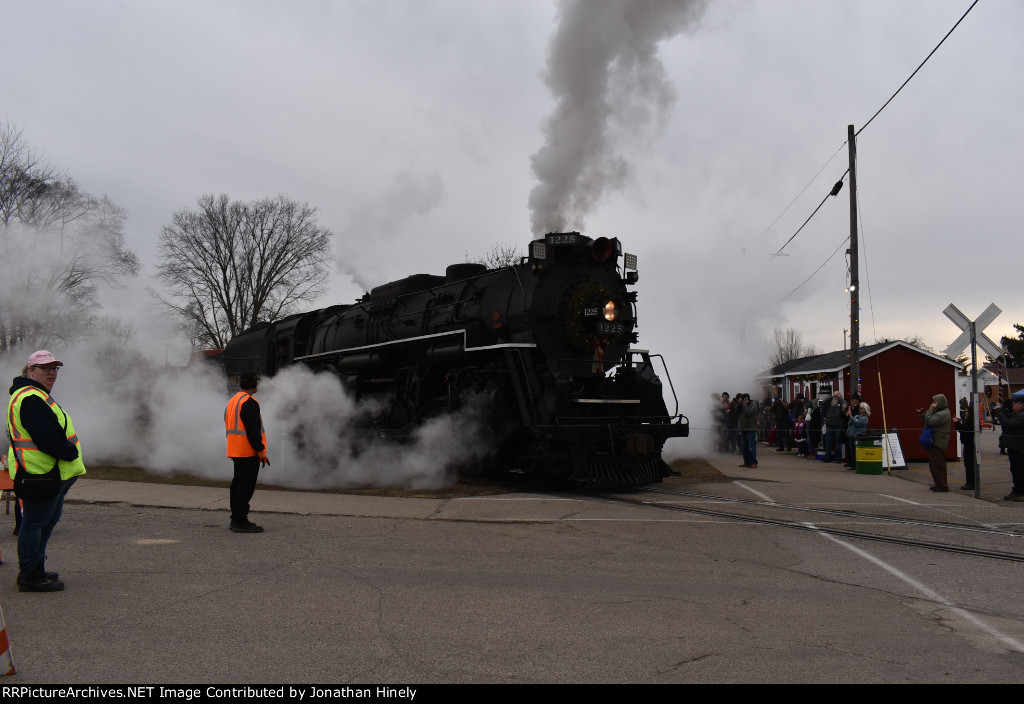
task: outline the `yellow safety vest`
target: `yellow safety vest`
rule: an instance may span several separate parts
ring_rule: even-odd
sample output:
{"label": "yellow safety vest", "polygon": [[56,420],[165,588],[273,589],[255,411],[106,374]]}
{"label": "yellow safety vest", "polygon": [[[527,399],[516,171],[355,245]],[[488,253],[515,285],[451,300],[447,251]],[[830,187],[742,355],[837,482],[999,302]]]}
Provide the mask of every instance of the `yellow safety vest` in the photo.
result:
{"label": "yellow safety vest", "polygon": [[73,422],[70,418],[49,394],[34,386],[26,386],[16,391],[10,398],[8,410],[8,431],[11,441],[8,457],[8,465],[13,478],[22,467],[31,474],[44,474],[52,470],[56,459],[37,448],[21,421],[21,405],[28,396],[37,396],[47,404],[56,417],[59,425],[66,428],[66,437],[78,450],[78,457],[73,460],[59,460],[59,469],[63,481],[86,473],[80,440],[75,432]]}
{"label": "yellow safety vest", "polygon": [[[243,391],[239,391],[228,403],[225,412],[225,421],[227,445],[226,457],[231,458],[257,457],[257,451],[251,446],[246,435],[246,430],[241,421],[240,414],[242,405],[253,396]],[[261,418],[261,439],[265,451],[267,447],[267,441]]]}

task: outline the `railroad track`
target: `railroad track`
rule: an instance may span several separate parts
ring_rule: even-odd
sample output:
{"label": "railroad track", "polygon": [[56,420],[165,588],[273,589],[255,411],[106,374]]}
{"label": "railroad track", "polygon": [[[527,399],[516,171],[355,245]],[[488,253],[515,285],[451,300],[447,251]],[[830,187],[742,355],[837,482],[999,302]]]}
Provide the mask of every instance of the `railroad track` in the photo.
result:
{"label": "railroad track", "polygon": [[[671,504],[655,499],[632,497],[620,494],[600,493],[593,495],[612,502],[645,506],[740,522],[780,527],[835,536],[914,547],[944,552],[1016,562],[1024,562],[1024,553],[1008,552],[899,537],[819,525],[796,521],[737,513],[688,505]],[[999,536],[1015,539],[1024,539],[1023,533],[955,523],[904,518],[836,509],[818,508],[773,502],[734,498],[653,488],[637,489],[640,494],[658,494],[750,505],[762,508],[808,512],[889,523],[894,523]]]}

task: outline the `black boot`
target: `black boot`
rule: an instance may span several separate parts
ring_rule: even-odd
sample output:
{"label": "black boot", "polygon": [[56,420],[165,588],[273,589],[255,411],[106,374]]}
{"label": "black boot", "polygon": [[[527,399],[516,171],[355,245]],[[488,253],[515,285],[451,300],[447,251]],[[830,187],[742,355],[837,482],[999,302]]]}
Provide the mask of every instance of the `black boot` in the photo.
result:
{"label": "black boot", "polygon": [[239,521],[231,520],[229,527],[232,532],[241,533],[263,533],[263,528],[247,520]]}
{"label": "black boot", "polygon": [[42,561],[40,562],[31,573],[26,576],[20,573],[17,578],[17,585],[20,592],[49,592],[60,591],[64,589],[64,583],[56,579],[50,579],[45,572]]}

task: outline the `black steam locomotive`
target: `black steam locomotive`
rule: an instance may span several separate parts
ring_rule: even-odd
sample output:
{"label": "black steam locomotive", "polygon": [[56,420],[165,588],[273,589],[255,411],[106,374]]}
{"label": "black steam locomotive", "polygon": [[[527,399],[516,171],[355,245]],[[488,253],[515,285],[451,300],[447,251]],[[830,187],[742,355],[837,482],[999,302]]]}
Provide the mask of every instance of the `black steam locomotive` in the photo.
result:
{"label": "black steam locomotive", "polygon": [[675,409],[669,413],[653,360],[657,358],[668,379],[663,359],[631,345],[637,341],[636,292],[627,289],[638,281],[636,256],[622,253],[619,239],[594,239],[573,232],[549,234],[530,243],[529,252],[517,265],[494,269],[470,262],[448,266],[445,276],[418,274],[377,287],[353,304],[333,306],[257,326],[232,339],[221,356],[229,379],[248,369],[268,376],[294,363],[337,374],[354,395],[378,400],[373,426],[378,434],[401,437],[429,417],[467,408],[484,423],[492,452],[487,463],[490,467],[524,473],[542,482],[588,486],[622,486],[660,481],[669,471],[660,454],[667,438],[688,436],[688,420]]}

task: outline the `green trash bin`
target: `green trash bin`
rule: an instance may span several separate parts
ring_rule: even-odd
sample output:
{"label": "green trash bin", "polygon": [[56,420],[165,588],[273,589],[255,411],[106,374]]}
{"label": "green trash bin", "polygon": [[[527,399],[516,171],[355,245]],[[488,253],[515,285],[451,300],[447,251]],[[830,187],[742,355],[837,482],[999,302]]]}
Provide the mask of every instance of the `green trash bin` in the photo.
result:
{"label": "green trash bin", "polygon": [[879,475],[883,473],[884,451],[881,435],[864,434],[856,437],[856,474]]}

